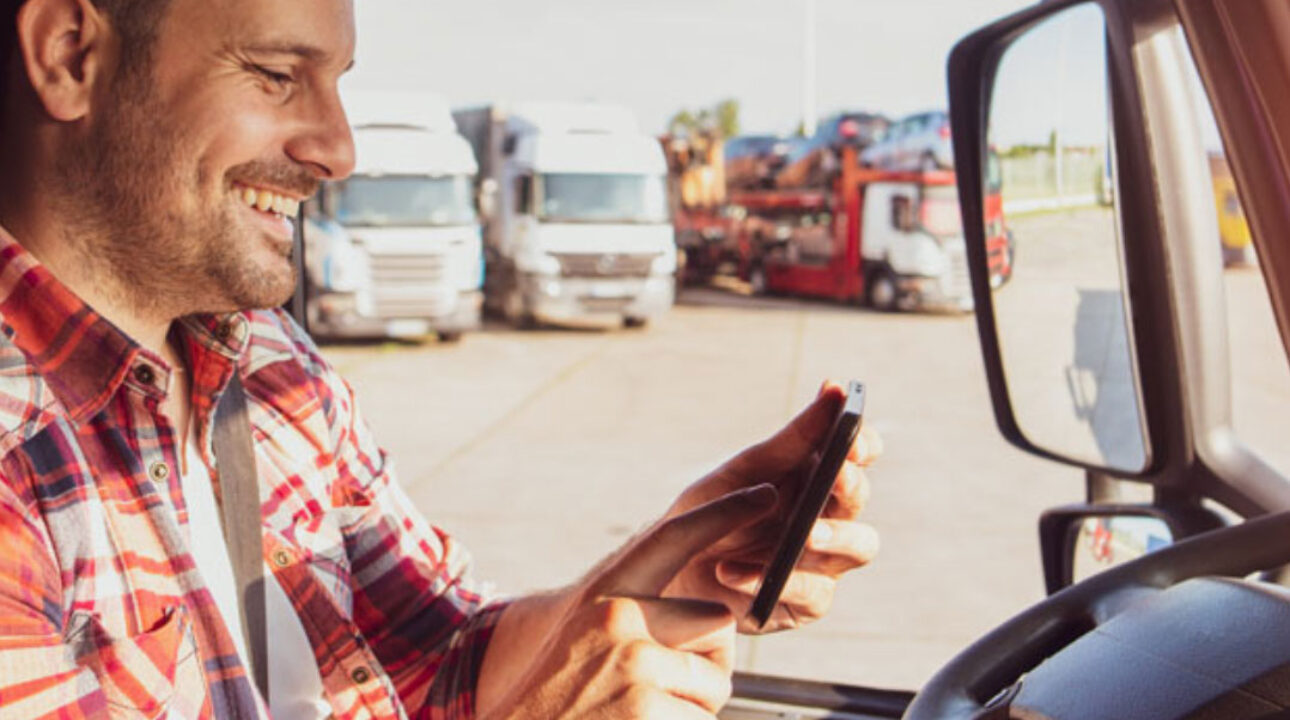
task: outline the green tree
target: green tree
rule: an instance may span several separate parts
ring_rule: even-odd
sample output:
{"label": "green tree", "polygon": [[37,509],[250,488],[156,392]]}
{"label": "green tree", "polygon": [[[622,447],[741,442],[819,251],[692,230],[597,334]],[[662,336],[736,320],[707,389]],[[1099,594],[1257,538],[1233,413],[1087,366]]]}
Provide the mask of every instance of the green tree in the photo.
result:
{"label": "green tree", "polygon": [[694,115],[689,109],[682,109],[672,116],[668,124],[668,130],[669,134],[676,136],[693,134],[697,128],[697,123]]}
{"label": "green tree", "polygon": [[734,137],[740,134],[740,102],[735,99],[726,99],[717,103],[715,108],[716,122],[716,128],[724,138]]}

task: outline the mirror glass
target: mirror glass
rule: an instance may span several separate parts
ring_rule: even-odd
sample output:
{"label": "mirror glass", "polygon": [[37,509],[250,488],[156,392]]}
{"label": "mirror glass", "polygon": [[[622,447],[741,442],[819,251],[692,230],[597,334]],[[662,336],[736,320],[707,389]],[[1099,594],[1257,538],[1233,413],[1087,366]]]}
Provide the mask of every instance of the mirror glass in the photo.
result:
{"label": "mirror glass", "polygon": [[1173,543],[1172,532],[1161,519],[1149,517],[1114,516],[1110,517],[1092,517],[1084,519],[1076,533],[1072,533],[1073,542],[1067,553],[1071,559],[1072,581],[1076,583],[1112,567],[1135,559]]}
{"label": "mirror glass", "polygon": [[1075,6],[1028,30],[1006,49],[999,66],[990,108],[985,179],[985,234],[991,266],[994,312],[1011,406],[1022,433],[1032,444],[1076,462],[1120,472],[1139,472],[1148,465],[1148,446],[1133,355],[1116,201],[1112,139],[1110,130],[1104,17],[1098,5]]}

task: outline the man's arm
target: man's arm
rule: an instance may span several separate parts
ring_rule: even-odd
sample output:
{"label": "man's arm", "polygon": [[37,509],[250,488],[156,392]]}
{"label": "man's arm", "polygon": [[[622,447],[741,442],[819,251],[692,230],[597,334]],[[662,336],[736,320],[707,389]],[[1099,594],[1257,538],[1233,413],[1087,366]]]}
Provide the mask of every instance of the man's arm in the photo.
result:
{"label": "man's arm", "polygon": [[107,715],[106,698],[93,671],[78,666],[70,648],[64,644],[62,622],[61,579],[52,552],[37,520],[13,492],[7,480],[0,478],[0,718],[97,718]]}

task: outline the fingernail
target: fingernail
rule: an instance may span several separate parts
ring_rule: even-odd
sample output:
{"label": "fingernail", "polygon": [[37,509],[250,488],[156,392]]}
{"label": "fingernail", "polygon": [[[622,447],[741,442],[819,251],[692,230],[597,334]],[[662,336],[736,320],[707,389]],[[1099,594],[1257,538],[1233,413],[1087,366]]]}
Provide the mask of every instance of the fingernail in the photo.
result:
{"label": "fingernail", "polygon": [[825,545],[833,538],[833,531],[826,523],[820,522],[815,525],[811,533],[811,540],[814,545]]}

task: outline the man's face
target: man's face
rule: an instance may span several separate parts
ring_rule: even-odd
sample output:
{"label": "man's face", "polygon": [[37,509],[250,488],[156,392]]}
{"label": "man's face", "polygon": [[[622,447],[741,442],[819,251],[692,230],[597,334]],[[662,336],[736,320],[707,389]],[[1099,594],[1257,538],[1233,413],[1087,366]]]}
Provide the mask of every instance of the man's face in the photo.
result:
{"label": "man's face", "polygon": [[64,163],[65,181],[83,187],[82,230],[107,238],[102,252],[143,308],[179,314],[274,306],[286,300],[295,285],[295,273],[290,258],[293,217],[300,201],[314,193],[320,180],[346,177],[353,167],[353,145],[335,84],[351,63],[354,46],[353,0],[171,0],[149,66],[134,73],[120,73],[96,95],[95,110],[77,150]]}

